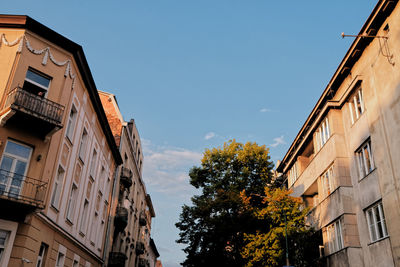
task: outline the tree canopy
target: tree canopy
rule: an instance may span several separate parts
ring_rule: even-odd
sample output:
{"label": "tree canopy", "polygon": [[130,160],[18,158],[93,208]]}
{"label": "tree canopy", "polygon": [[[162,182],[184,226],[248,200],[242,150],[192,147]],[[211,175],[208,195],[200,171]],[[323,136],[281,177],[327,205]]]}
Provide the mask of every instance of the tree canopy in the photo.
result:
{"label": "tree canopy", "polygon": [[[290,191],[286,189],[265,187],[264,195],[246,195],[247,193],[243,191],[241,195],[247,210],[252,212],[258,219],[265,222],[264,228],[259,229],[254,233],[248,233],[243,235],[246,243],[242,251],[242,256],[246,261],[246,267],[261,266],[281,266],[285,265],[286,253],[286,242],[285,237],[287,236],[289,262],[296,266],[319,266],[317,261],[319,254],[318,247],[320,240],[318,233],[315,233],[313,229],[306,225],[305,217],[310,209],[302,208],[302,199],[290,196]],[[262,203],[261,207],[252,205],[251,198],[258,198]]]}
{"label": "tree canopy", "polygon": [[267,148],[250,142],[242,144],[233,140],[224,144],[223,148],[206,149],[200,167],[194,166],[189,173],[191,185],[200,190],[202,194],[193,196],[191,206],[183,205],[179,222],[175,225],[180,231],[180,237],[176,242],[188,245],[185,249],[188,258],[181,265],[188,266],[244,266],[245,262],[241,254],[244,244],[244,233],[251,233],[263,226],[263,222],[254,216],[251,210],[245,208],[240,194],[243,190],[250,194],[263,194],[265,186],[271,182],[273,165]]}

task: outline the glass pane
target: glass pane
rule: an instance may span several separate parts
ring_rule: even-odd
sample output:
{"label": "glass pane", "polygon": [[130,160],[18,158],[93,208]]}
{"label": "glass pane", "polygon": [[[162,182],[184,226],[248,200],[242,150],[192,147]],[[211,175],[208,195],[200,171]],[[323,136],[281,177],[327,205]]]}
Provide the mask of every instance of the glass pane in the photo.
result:
{"label": "glass pane", "polygon": [[[11,171],[12,164],[13,160],[13,158],[6,156],[4,156],[2,160],[1,167],[0,165],[1,170],[4,170],[9,172],[10,171]],[[5,171],[4,173],[6,173]]]}
{"label": "glass pane", "polygon": [[2,246],[2,248],[5,244],[5,243],[7,236],[7,232],[5,231],[0,230],[0,246]]}
{"label": "glass pane", "polygon": [[10,154],[18,156],[23,158],[28,159],[30,155],[31,148],[12,142],[13,141],[8,141],[6,147],[5,151]]}
{"label": "glass pane", "polygon": [[4,156],[1,163],[0,169],[0,184],[5,185],[7,184],[8,179],[10,175],[9,172],[11,170],[13,159],[9,157],[5,156]]}
{"label": "glass pane", "polygon": [[32,70],[28,70],[26,76],[29,80],[33,81],[47,88],[48,88],[50,83],[50,79],[48,79],[48,78],[31,71]]}
{"label": "glass pane", "polygon": [[372,171],[372,167],[370,155],[369,153],[368,146],[366,146],[363,148],[366,162],[367,166],[366,165],[368,172]]}

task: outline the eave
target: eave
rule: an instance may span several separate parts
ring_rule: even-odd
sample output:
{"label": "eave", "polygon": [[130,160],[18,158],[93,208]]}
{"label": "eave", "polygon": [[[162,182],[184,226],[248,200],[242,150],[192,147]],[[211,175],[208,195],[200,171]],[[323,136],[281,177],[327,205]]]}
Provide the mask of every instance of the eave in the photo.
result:
{"label": "eave", "polygon": [[34,33],[48,40],[54,44],[64,49],[72,54],[89,95],[89,97],[94,107],[96,113],[100,122],[100,124],[117,165],[122,164],[122,158],[117,147],[100,100],[96,86],[83,50],[81,46],[56,32],[26,15],[8,15],[0,14],[0,28],[5,28],[24,29]]}
{"label": "eave", "polygon": [[[372,42],[374,38],[356,37],[338,67],[330,81],[305,122],[282,160],[276,169],[278,172],[285,173],[292,164],[299,150],[301,150],[312,133],[312,125],[316,120],[321,119],[321,112],[324,108],[327,102],[334,96],[338,89],[349,74],[355,63],[359,60],[367,46]],[[377,4],[359,32],[359,35],[367,34],[368,35],[375,35],[383,24],[386,19],[391,13],[399,0],[380,0]]]}

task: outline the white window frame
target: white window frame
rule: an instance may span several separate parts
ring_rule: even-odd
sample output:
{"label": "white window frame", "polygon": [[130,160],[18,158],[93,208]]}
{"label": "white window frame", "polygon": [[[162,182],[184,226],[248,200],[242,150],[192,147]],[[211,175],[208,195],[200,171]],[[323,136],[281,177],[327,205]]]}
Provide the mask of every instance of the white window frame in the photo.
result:
{"label": "white window frame", "polygon": [[97,159],[99,155],[98,154],[97,150],[94,147],[91,160],[90,165],[90,173],[89,173],[92,178],[94,179],[96,174],[97,161],[98,161]]}
{"label": "white window frame", "polygon": [[333,182],[334,177],[333,164],[322,174],[321,179],[323,188],[324,196],[326,196],[330,195],[333,191],[334,187]]}
{"label": "white window frame", "polygon": [[290,187],[294,184],[298,177],[297,172],[297,162],[295,162],[291,168],[288,173],[288,179],[289,187]]}
{"label": "white window frame", "polygon": [[59,243],[59,247],[56,259],[55,267],[64,267],[65,260],[67,252],[67,251],[66,247],[65,247],[60,244]]}
{"label": "white window frame", "polygon": [[[348,104],[349,106],[351,121],[353,125],[365,111],[363,97],[362,88],[363,87],[359,86],[356,91],[353,95],[354,96],[350,97]],[[358,107],[358,106],[358,102],[360,102],[360,111]]]}
{"label": "white window frame", "polygon": [[334,253],[344,248],[343,240],[342,223],[342,217],[331,224],[327,227],[327,233],[329,252],[330,254]]}
{"label": "white window frame", "polygon": [[84,236],[86,234],[86,230],[88,222],[89,208],[89,204],[90,204],[89,200],[85,198],[83,205],[81,216],[80,226],[79,228],[80,234],[81,232]]}
{"label": "white window frame", "polygon": [[371,146],[371,142],[369,138],[368,140],[361,145],[359,149],[357,149],[355,153],[357,159],[360,178],[361,179],[365,177],[375,169],[375,168],[372,151]]}
{"label": "white window frame", "polygon": [[68,118],[68,122],[66,131],[66,135],[68,139],[72,142],[73,140],[74,132],[77,120],[78,114],[77,108],[76,108],[74,104],[72,104],[70,112]]}
{"label": "white window frame", "polygon": [[[52,78],[47,75],[40,72],[32,68],[28,68],[27,72],[26,72],[24,81],[28,81],[28,82],[45,90],[45,94],[43,96],[45,99],[47,96],[48,92],[51,85]],[[34,73],[39,76],[41,76],[49,80],[49,84],[47,87],[32,80],[28,78],[27,77],[27,73],[30,72]]]}
{"label": "white window frame", "polygon": [[72,224],[73,222],[76,205],[77,199],[78,186],[73,181],[67,204],[66,217]]}
{"label": "white window frame", "polygon": [[[388,236],[386,225],[386,222],[383,210],[382,203],[383,202],[380,202],[365,210],[365,214],[367,221],[370,237],[371,242],[375,242],[385,238]],[[382,236],[381,234],[379,230],[383,231],[382,232]]]}
{"label": "white window frame", "polygon": [[[39,250],[37,261],[36,265],[34,266],[38,267],[42,267],[42,266],[44,267],[43,263],[45,260],[46,254],[48,249],[48,245],[42,242],[40,247]],[[43,246],[43,251],[42,249]]]}
{"label": "white window frame", "polygon": [[74,258],[73,260],[72,267],[79,267],[80,257],[79,255],[75,254],[74,253]]}
{"label": "white window frame", "polygon": [[328,117],[326,117],[321,123],[316,132],[317,146],[317,150],[319,150],[326,144],[329,139],[331,135],[329,121]]}
{"label": "white window frame", "polygon": [[84,158],[86,153],[86,149],[88,142],[88,132],[84,126],[84,128],[81,137],[81,139],[79,149],[79,157],[84,163]]}
{"label": "white window frame", "polygon": [[4,250],[2,256],[0,260],[0,266],[8,266],[8,264],[13,246],[18,226],[17,222],[8,221],[0,219],[0,228],[1,230],[9,232]]}
{"label": "white window frame", "polygon": [[[62,191],[64,180],[66,173],[64,167],[60,164],[59,164],[54,182],[53,190],[51,198],[51,206],[58,210],[59,208]],[[62,175],[60,177],[60,170],[62,171]]]}

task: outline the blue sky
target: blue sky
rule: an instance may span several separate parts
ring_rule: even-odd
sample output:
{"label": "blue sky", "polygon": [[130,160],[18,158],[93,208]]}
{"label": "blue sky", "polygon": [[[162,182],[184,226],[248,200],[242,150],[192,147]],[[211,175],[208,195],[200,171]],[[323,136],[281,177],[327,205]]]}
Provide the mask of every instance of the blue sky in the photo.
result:
{"label": "blue sky", "polygon": [[188,183],[187,173],[191,166],[198,165],[204,149],[222,145],[224,141],[234,138],[241,142],[251,141],[267,145],[274,161],[283,157],[286,151],[336,69],[353,40],[340,38],[340,33],[357,34],[377,2],[373,0],[334,1],[196,0],[66,1],[38,1],[20,0],[2,2],[2,14],[26,14],[83,46],[87,58],[98,89],[116,94],[125,121],[134,118],[138,127],[144,148],[144,178],[156,211],[152,233],[165,267],[177,267],[185,256],[175,241],[179,235],[174,226],[183,203],[187,203],[194,192]]}

